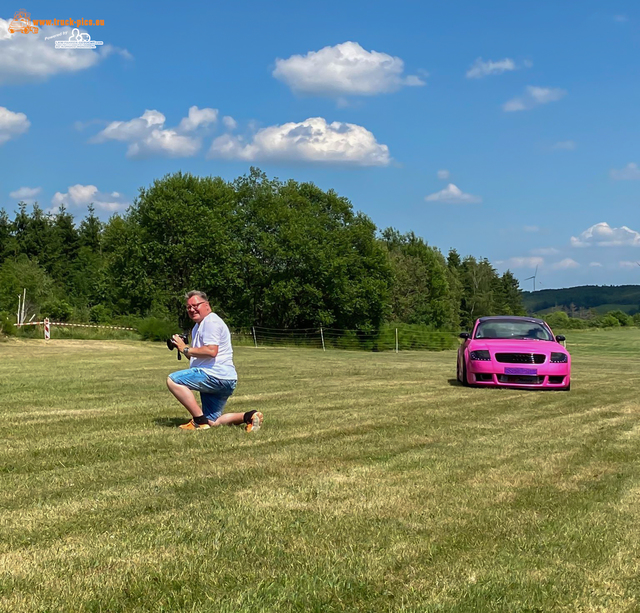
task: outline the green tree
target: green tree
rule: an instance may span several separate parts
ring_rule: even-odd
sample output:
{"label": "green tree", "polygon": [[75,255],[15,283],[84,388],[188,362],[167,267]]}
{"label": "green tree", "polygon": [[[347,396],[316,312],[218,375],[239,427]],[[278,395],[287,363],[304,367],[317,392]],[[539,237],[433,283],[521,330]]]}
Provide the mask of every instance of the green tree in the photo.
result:
{"label": "green tree", "polygon": [[49,318],[55,322],[68,322],[72,318],[73,312],[73,308],[67,301],[60,299],[54,299],[48,300],[43,303],[40,310],[44,316]]}
{"label": "green tree", "polygon": [[20,253],[25,253],[28,242],[27,238],[29,223],[29,216],[27,213],[27,204],[23,202],[18,202],[18,211],[14,218],[12,226],[12,234],[14,238],[13,253],[12,252],[13,257],[17,257]]}
{"label": "green tree", "polygon": [[230,185],[219,178],[200,178],[180,173],[169,175],[142,190],[125,218],[111,221],[105,229],[105,251],[111,276],[119,281],[119,289],[113,288],[119,302],[127,303],[133,312],[144,313],[163,307],[174,316],[184,317],[183,292],[197,287],[208,293],[214,306],[235,326],[306,327],[322,324],[343,327],[378,327],[385,314],[389,270],[384,251],[376,241],[374,224],[362,214],[354,214],[350,203],[333,192],[325,192],[311,184],[269,179],[256,168]]}
{"label": "green tree", "polygon": [[35,259],[42,263],[46,266],[49,256],[49,251],[51,243],[51,225],[50,220],[36,202],[33,206],[30,216],[23,210],[20,214],[21,220],[20,224],[21,230],[19,237],[20,247],[20,252],[31,259]]}
{"label": "green tree", "polygon": [[428,246],[422,238],[418,237],[412,232],[402,235],[391,227],[382,232],[383,240],[388,250],[393,276],[390,298],[391,311],[390,316],[391,321],[410,323],[423,323],[438,329],[457,327],[457,310],[450,298],[449,273],[446,262],[440,251]]}
{"label": "green tree", "polygon": [[0,267],[0,311],[17,312],[18,296],[23,296],[23,292],[26,288],[26,310],[32,314],[39,313],[39,306],[47,299],[53,295],[54,289],[54,283],[47,273],[35,260],[30,260],[26,255],[22,254],[16,258],[6,259]]}
{"label": "green tree", "polygon": [[568,314],[563,311],[556,311],[549,314],[544,317],[545,320],[554,331],[558,330],[567,329],[570,327]]}
{"label": "green tree", "polygon": [[17,244],[15,246],[15,240],[13,236],[13,225],[9,217],[4,209],[0,209],[0,263],[12,254],[16,255]]}
{"label": "green tree", "polygon": [[[110,269],[119,282],[118,298],[129,301],[131,310],[145,314],[165,306],[176,315],[184,316],[183,294],[186,289],[198,287],[210,293],[214,304],[227,304],[237,283],[238,245],[234,243],[232,229],[237,222],[233,217],[235,197],[232,187],[219,178],[198,178],[189,174],[177,173],[156,181],[149,189],[142,189],[124,220],[115,220],[106,235],[111,253]],[[119,228],[118,236],[114,236],[113,227]]]}
{"label": "green tree", "polygon": [[48,255],[43,264],[53,279],[64,290],[65,294],[73,294],[73,269],[79,246],[79,239],[72,215],[68,213],[64,205],[60,205],[60,211],[53,217],[51,228]]}
{"label": "green tree", "polygon": [[620,320],[610,313],[607,313],[598,320],[599,325],[604,328],[615,327],[620,327]]}
{"label": "green tree", "polygon": [[448,283],[449,287],[449,299],[451,311],[453,315],[452,322],[452,329],[456,330],[461,327],[461,308],[464,289],[461,278],[461,269],[462,261],[456,249],[450,249],[447,258]]}
{"label": "green tree", "polygon": [[140,226],[133,221],[114,214],[104,228],[103,241],[106,263],[106,278],[103,290],[107,303],[111,304],[115,312],[119,314],[139,314],[146,315],[152,311],[159,289],[154,284],[153,276],[147,273],[148,268],[144,258],[145,247],[142,243]]}
{"label": "green tree", "polygon": [[235,312],[244,314],[244,326],[253,323],[277,327],[302,327],[322,325],[349,328],[362,327],[377,328],[384,317],[390,273],[384,250],[375,239],[376,226],[364,215],[354,213],[350,202],[331,191],[325,192],[312,184],[271,180],[257,169],[251,169],[250,175],[237,179],[234,185],[237,196],[237,241],[241,255],[240,269],[241,293]]}
{"label": "green tree", "polygon": [[497,314],[522,316],[527,314],[522,301],[522,292],[519,286],[519,282],[508,269],[502,276],[496,279],[495,286],[495,307],[497,310]]}
{"label": "green tree", "polygon": [[88,249],[92,252],[97,254],[101,253],[101,238],[104,226],[95,214],[95,209],[92,203],[88,207],[88,215],[84,218],[79,227],[78,234],[79,247]]}
{"label": "green tree", "polygon": [[79,225],[77,232],[77,249],[70,269],[67,287],[75,306],[84,309],[101,302],[108,296],[105,290],[106,280],[106,259],[103,255],[102,248],[104,225],[96,216],[94,208],[91,204],[88,208],[88,214]]}
{"label": "green tree", "polygon": [[456,249],[452,248],[448,253],[447,262],[447,266],[451,269],[460,270],[462,264],[462,260],[459,254]]}
{"label": "green tree", "polygon": [[619,326],[628,326],[633,325],[633,320],[631,316],[624,312],[619,310],[608,311],[607,315],[614,317],[619,321]]}
{"label": "green tree", "polygon": [[494,298],[496,272],[487,259],[477,261],[473,256],[468,256],[463,259],[460,269],[460,275],[463,288],[463,294],[461,304],[461,319],[463,327],[470,328],[478,317],[497,314]]}

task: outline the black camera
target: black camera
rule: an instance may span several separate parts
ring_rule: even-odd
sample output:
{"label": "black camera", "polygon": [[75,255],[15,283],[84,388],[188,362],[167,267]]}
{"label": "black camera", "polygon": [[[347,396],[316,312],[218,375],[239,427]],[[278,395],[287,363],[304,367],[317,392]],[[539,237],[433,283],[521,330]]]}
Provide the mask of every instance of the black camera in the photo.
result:
{"label": "black camera", "polygon": [[[168,338],[166,342],[169,350],[173,350],[177,348],[173,341],[172,338]],[[178,334],[178,336],[182,339],[185,344],[188,344],[188,336],[185,332],[185,334]],[[182,354],[179,350],[177,356],[178,360],[182,360]]]}

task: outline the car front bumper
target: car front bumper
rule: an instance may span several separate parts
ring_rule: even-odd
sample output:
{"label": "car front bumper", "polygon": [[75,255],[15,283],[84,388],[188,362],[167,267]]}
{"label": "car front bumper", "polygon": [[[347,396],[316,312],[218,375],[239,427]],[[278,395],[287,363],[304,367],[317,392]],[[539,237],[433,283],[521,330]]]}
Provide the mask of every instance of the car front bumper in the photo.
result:
{"label": "car front bumper", "polygon": [[468,380],[471,384],[481,386],[492,386],[515,387],[559,389],[567,387],[570,382],[570,363],[552,363],[524,365],[506,364],[493,361],[478,361],[470,360],[468,368]]}

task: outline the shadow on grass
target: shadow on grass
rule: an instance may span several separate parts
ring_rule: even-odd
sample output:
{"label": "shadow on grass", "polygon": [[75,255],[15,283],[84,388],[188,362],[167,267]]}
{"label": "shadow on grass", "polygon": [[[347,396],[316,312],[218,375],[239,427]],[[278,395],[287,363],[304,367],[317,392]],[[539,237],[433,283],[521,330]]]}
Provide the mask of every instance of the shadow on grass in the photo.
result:
{"label": "shadow on grass", "polygon": [[183,417],[172,417],[170,418],[165,417],[161,418],[155,418],[154,421],[155,425],[170,428],[174,428],[182,424],[186,423],[188,420]]}
{"label": "shadow on grass", "polygon": [[[467,385],[467,389],[480,389],[498,391],[503,391],[507,390],[516,391],[541,392],[557,392],[570,391],[569,389],[563,388],[547,388],[528,386],[521,386],[513,385],[509,386],[487,385]],[[448,379],[448,384],[453,387],[465,387],[461,382],[456,379]]]}

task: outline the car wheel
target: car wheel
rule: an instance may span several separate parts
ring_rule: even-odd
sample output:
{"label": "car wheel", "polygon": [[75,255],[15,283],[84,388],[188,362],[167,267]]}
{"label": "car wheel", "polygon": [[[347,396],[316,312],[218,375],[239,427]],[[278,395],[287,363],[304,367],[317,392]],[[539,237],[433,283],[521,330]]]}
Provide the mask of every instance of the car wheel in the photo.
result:
{"label": "car wheel", "polygon": [[470,385],[468,381],[467,375],[466,360],[465,361],[463,357],[462,368],[462,383],[465,387]]}
{"label": "car wheel", "polygon": [[569,383],[566,387],[562,388],[562,391],[568,391],[566,392],[570,391],[571,387],[571,383],[569,381]]}

